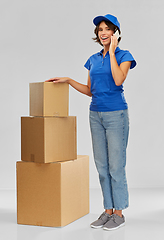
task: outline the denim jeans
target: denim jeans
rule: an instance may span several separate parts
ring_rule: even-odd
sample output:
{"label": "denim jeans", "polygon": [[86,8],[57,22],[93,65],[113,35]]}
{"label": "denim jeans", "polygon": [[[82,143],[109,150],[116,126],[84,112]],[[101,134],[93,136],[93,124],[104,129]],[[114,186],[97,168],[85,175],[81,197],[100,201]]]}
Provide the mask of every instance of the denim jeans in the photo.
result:
{"label": "denim jeans", "polygon": [[93,151],[95,163],[98,173],[104,201],[104,209],[111,209],[122,210],[128,207],[129,203],[128,198],[128,190],[126,176],[125,168],[126,164],[126,149],[128,140],[129,128],[129,124],[128,109],[116,111],[106,112],[99,112],[91,111],[89,116],[90,120],[90,124],[92,139]]}

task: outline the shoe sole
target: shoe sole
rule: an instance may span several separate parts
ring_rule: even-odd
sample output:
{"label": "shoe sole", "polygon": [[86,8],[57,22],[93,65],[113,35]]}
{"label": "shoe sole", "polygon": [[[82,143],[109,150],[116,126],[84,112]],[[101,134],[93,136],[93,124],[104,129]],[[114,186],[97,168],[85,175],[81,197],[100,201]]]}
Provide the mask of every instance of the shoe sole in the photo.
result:
{"label": "shoe sole", "polygon": [[93,228],[98,229],[103,227],[103,225],[99,226],[89,225]]}
{"label": "shoe sole", "polygon": [[118,226],[114,228],[111,228],[103,227],[104,230],[106,230],[110,231],[115,230],[119,228],[124,226],[126,224],[124,223],[123,223]]}

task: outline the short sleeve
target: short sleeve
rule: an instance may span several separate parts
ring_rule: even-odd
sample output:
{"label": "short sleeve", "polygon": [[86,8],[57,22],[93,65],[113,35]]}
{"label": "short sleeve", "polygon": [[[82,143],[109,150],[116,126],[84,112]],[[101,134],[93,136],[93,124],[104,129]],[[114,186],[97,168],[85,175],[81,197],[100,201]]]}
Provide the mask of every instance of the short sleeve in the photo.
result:
{"label": "short sleeve", "polygon": [[89,70],[90,70],[90,57],[86,62],[84,66],[86,68]]}
{"label": "short sleeve", "polygon": [[131,61],[131,64],[130,69],[134,68],[136,65],[137,64],[131,53],[128,51],[124,51],[124,53],[121,58],[121,63],[127,61]]}

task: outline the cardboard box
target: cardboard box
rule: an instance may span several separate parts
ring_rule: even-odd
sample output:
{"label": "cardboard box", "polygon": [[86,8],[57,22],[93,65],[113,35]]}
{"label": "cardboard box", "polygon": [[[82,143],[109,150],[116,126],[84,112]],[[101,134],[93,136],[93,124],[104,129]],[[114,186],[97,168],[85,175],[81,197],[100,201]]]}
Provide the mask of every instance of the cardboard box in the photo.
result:
{"label": "cardboard box", "polygon": [[89,213],[89,157],[84,155],[85,156],[78,156],[77,160],[44,164],[44,163],[23,162],[21,161],[17,162],[17,223],[20,224],[43,226],[57,227],[64,226],[76,220]]}
{"label": "cardboard box", "polygon": [[59,83],[55,84],[52,82],[40,82],[36,83],[30,83],[30,116],[68,116],[69,100],[69,84],[65,83]]}
{"label": "cardboard box", "polygon": [[37,162],[44,163],[59,161],[71,160],[77,158],[77,144],[76,121],[76,117],[70,116],[68,117],[21,117],[21,160]]}

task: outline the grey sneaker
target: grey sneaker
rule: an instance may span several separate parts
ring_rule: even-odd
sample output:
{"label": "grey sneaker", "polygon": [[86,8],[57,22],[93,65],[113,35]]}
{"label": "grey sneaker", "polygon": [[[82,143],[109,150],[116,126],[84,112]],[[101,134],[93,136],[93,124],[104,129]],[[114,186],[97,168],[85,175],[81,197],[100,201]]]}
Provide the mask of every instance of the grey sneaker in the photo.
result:
{"label": "grey sneaker", "polygon": [[107,214],[109,213],[103,212],[97,220],[90,224],[91,227],[94,228],[100,228],[104,226],[104,224],[108,222],[111,217],[111,215]]}
{"label": "grey sneaker", "polygon": [[122,214],[122,217],[119,216],[115,214],[112,214],[112,215],[108,222],[106,222],[106,223],[103,227],[104,230],[114,230],[119,228],[125,225],[125,218]]}

